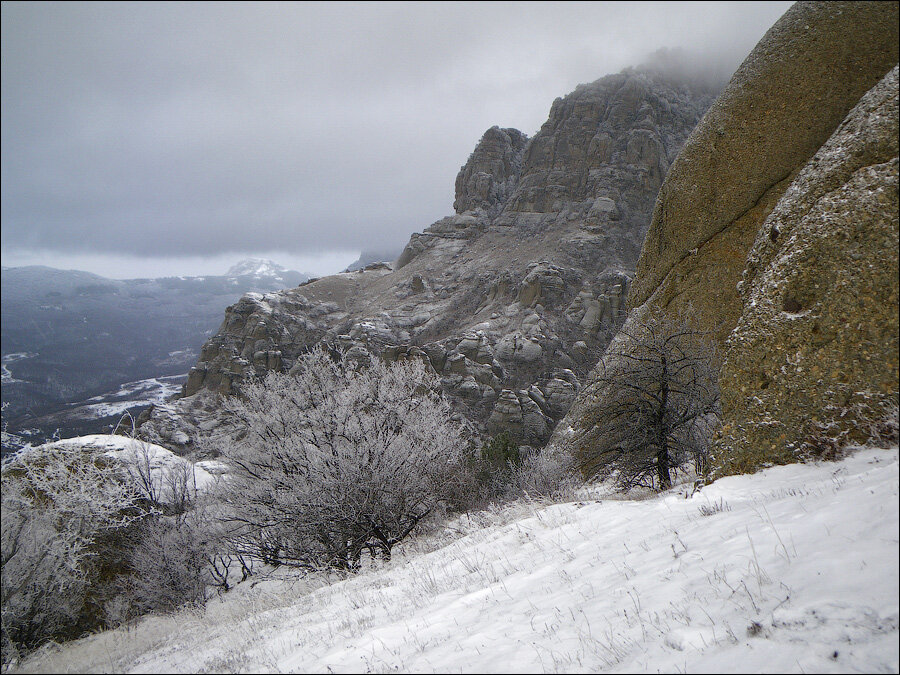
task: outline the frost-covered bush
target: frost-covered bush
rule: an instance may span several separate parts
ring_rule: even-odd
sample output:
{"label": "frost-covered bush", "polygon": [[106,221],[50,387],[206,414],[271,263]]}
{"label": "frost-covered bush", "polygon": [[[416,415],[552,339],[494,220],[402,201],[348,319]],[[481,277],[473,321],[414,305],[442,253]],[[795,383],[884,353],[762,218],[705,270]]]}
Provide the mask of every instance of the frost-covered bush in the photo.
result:
{"label": "frost-covered bush", "polygon": [[524,453],[519,463],[511,468],[510,485],[514,496],[536,497],[560,499],[572,496],[576,488],[582,483],[575,466],[574,460],[570,454],[545,450]]}
{"label": "frost-covered bush", "polygon": [[519,447],[512,441],[508,432],[501,432],[483,444],[479,453],[470,457],[467,468],[470,475],[466,491],[457,502],[457,506],[464,510],[482,507],[491,502],[509,500],[525,497],[559,498],[569,494],[582,481],[578,478],[573,459],[570,455],[536,450],[528,446]]}
{"label": "frost-covered bush", "polygon": [[[146,515],[129,530],[125,549],[123,573],[114,580],[115,595],[104,603],[105,622],[112,627],[149,612],[159,613],[171,611],[186,605],[198,606],[204,604],[212,587],[229,588],[229,569],[240,561],[229,556],[218,507],[209,496],[210,482],[208,473],[163,448],[132,437],[121,451],[114,453],[122,471],[138,495]],[[249,570],[243,565],[244,579]]]}
{"label": "frost-covered bush", "polygon": [[193,466],[190,462],[175,458],[179,461],[165,461],[173,456],[170,452],[159,446],[132,437],[128,443],[127,447],[118,457],[122,469],[145,505],[155,511],[168,514],[182,514],[190,510],[198,495],[197,481]]}
{"label": "frost-covered bush", "polygon": [[232,468],[221,494],[232,523],[240,527],[231,538],[236,550],[273,563],[286,563],[306,567],[357,568],[363,550],[389,557],[393,546],[410,534],[419,522],[440,507],[456,491],[467,443],[464,423],[453,415],[449,402],[440,394],[439,377],[416,360],[388,365],[378,359],[363,369],[337,361],[320,349],[301,357],[289,374],[269,373],[265,379],[243,385],[239,394],[223,403],[235,430],[234,440],[222,441],[218,449]]}
{"label": "frost-covered bush", "polygon": [[145,519],[137,526],[133,545],[127,557],[131,573],[120,581],[122,598],[114,605],[120,616],[109,616],[110,623],[114,623],[149,612],[162,612],[171,611],[185,605],[201,605],[206,601],[209,587],[215,584],[213,565],[220,545],[215,536],[215,526],[198,507],[180,516],[152,516]]}
{"label": "frost-covered bush", "polygon": [[2,466],[2,534],[0,540],[3,663],[8,663],[19,651],[33,649],[45,640],[71,637],[96,625],[98,617],[92,603],[98,595],[97,583],[112,561],[103,553],[113,545],[116,534],[139,517],[136,505],[138,496],[125,479],[119,466],[101,453],[77,447],[42,446],[24,450],[5,460]]}
{"label": "frost-covered bush", "polygon": [[229,557],[218,507],[204,490],[199,489],[195,467],[188,461],[172,461],[171,454],[159,447],[133,439],[125,451],[117,455],[123,471],[134,486],[146,515],[128,531],[122,573],[111,582],[115,592],[103,605],[105,622],[112,627],[147,613],[165,613],[187,605],[196,607],[204,604],[213,588],[229,588],[229,569],[233,562]]}

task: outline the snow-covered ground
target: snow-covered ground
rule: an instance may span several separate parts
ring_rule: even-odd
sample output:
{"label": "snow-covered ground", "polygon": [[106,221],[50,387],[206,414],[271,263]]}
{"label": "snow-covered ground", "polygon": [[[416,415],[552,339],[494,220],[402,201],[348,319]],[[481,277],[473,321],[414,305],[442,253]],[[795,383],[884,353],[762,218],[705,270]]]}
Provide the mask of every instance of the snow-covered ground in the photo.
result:
{"label": "snow-covered ground", "polygon": [[32,358],[38,354],[27,352],[17,352],[3,355],[0,361],[0,382],[4,385],[22,382],[22,380],[16,379],[9,369],[9,365],[24,359]]}
{"label": "snow-covered ground", "polygon": [[132,627],[106,632],[34,655],[21,669],[33,672],[597,672],[898,672],[898,451],[862,449],[841,462],[776,467],[757,474],[722,479],[692,495],[683,487],[649,499],[618,499],[597,489],[584,492],[581,501],[551,505],[523,503],[455,520],[447,528],[411,543],[389,563],[380,563],[350,579],[303,578],[286,573],[264,579],[255,577],[198,611],[146,618]]}

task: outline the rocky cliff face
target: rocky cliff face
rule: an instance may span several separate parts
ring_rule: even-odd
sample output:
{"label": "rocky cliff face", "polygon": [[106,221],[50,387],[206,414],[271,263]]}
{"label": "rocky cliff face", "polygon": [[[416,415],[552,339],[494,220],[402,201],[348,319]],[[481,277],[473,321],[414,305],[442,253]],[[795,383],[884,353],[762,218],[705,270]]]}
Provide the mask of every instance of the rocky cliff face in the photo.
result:
{"label": "rocky cliff face", "polygon": [[[738,409],[749,404],[747,397],[780,371],[794,383],[780,382],[776,399],[770,393],[754,424],[760,429],[771,423],[780,430],[775,436],[763,434],[747,442],[784,443],[803,414],[817,419],[819,398],[798,393],[821,387],[843,392],[837,399],[864,385],[882,389],[897,381],[896,357],[867,368],[848,368],[841,362],[857,352],[873,357],[876,351],[861,348],[870,340],[887,338],[887,348],[896,343],[896,317],[891,324],[890,297],[896,298],[896,258],[878,251],[881,245],[896,251],[896,194],[890,199],[890,134],[875,142],[870,134],[849,140],[849,127],[861,132],[870,113],[861,111],[841,124],[863,95],[883,78],[898,61],[898,6],[896,2],[801,2],[793,6],[761,40],[691,135],[662,186],[631,289],[629,322],[639,322],[651,306],[688,315],[700,330],[711,332],[726,350],[729,365],[721,382],[726,409],[726,429],[732,413],[735,430],[745,425]],[[554,444],[579,455],[586,471],[596,471],[598,460],[592,441],[591,412],[605,392],[589,383],[558,430]],[[763,296],[777,296],[778,311],[766,314],[753,305]],[[609,350],[599,366],[614,371],[622,341]],[[835,146],[810,160],[840,125],[845,132]],[[794,376],[817,359],[829,359],[819,363],[818,379]],[[810,346],[841,333],[833,351],[818,351]],[[843,311],[844,328],[826,327],[824,317]],[[812,295],[784,301],[795,281]],[[869,313],[853,310],[870,297],[883,311]],[[792,328],[801,314],[809,318],[809,326],[789,338]],[[876,114],[880,130],[891,111],[882,107]],[[771,333],[761,329],[761,323],[777,320]],[[796,232],[795,238],[778,235],[786,228]],[[747,277],[741,295],[737,287],[747,269]],[[822,302],[836,302],[835,308],[825,311]],[[814,296],[822,311],[811,311]],[[850,190],[841,197],[828,190]],[[873,274],[872,285],[860,277]],[[791,367],[791,376],[776,363]],[[788,363],[800,359],[800,370]],[[717,455],[741,451],[733,447]],[[887,286],[875,293],[874,283]]]}
{"label": "rocky cliff face", "polygon": [[456,199],[453,206],[457,213],[481,209],[486,211],[492,215],[496,215],[506,202],[515,186],[522,168],[522,157],[528,140],[526,135],[515,129],[493,127],[486,132],[466,164],[460,171],[456,180]]}
{"label": "rocky cliff face", "polygon": [[898,71],[896,67],[861,99],[827,142],[802,169],[756,235],[739,288],[743,311],[725,346],[726,359],[721,377],[724,429],[716,449],[716,463],[722,473],[739,473],[767,462],[788,462],[800,454],[820,452],[823,439],[846,436],[845,441],[864,443],[870,438],[872,424],[885,418],[890,407],[898,404],[898,246]]}
{"label": "rocky cliff face", "polygon": [[674,309],[690,306],[703,328],[715,330],[721,340],[735,327],[741,304],[736,289],[751,245],[761,225],[798,172],[838,126],[856,102],[898,62],[897,2],[798,2],[768,32],[751,53],[689,139],[663,186],[638,265],[630,305],[636,307],[648,301]]}
{"label": "rocky cliff face", "polygon": [[289,370],[299,354],[321,342],[364,361],[376,353],[386,359],[421,358],[436,370],[461,411],[493,433],[506,429],[521,443],[542,444],[574,398],[581,382],[621,321],[624,301],[659,186],[682,144],[714,96],[702,86],[678,82],[652,72],[631,70],[590,83],[554,103],[547,121],[532,140],[515,129],[488,129],[457,177],[455,213],[414,235],[397,261],[320,279],[284,292],[246,296],[228,310],[219,332],[205,344],[198,365],[192,369],[181,400],[154,410],[141,429],[146,436],[175,447],[184,444],[192,428],[214,425],[214,395],[235,393],[243,379],[274,370]]}

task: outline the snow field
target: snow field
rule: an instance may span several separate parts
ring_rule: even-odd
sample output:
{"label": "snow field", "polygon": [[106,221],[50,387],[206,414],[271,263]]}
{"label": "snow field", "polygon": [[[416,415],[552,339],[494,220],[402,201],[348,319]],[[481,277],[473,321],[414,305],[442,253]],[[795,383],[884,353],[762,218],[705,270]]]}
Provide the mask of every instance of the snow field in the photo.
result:
{"label": "snow field", "polygon": [[582,501],[551,505],[523,503],[454,520],[441,535],[424,537],[397,553],[391,563],[377,563],[354,577],[336,580],[321,574],[303,578],[287,572],[262,580],[255,577],[200,610],[144,619],[131,627],[105,632],[59,648],[45,649],[23,664],[22,671],[121,672],[594,672],[598,671],[731,672],[898,672],[898,451],[865,449],[840,462],[777,467],[752,475],[724,478],[692,495],[684,487],[650,499],[632,500],[605,496],[595,488],[584,490]]}
{"label": "snow field", "polygon": [[[118,390],[101,396],[96,396],[81,402],[69,403],[71,407],[80,407],[85,416],[96,419],[116,415],[122,415],[127,411],[136,407],[162,403],[181,389],[181,382],[184,376],[165,376],[167,377],[152,378],[126,383],[120,386]],[[105,398],[118,398],[123,400],[104,401]]]}

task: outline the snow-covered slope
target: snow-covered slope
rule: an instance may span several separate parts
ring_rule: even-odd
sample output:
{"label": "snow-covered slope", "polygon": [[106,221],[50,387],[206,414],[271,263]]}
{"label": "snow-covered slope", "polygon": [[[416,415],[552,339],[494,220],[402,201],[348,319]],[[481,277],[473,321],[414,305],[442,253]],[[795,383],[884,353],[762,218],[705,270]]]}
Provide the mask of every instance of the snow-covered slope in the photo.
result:
{"label": "snow-covered slope", "polygon": [[692,495],[685,488],[645,500],[618,499],[587,491],[581,501],[547,506],[523,504],[458,520],[440,534],[416,542],[390,562],[343,581],[285,576],[246,583],[210,604],[203,612],[145,619],[136,626],[100,634],[35,656],[23,666],[26,671],[211,672],[636,672],[898,672],[898,454],[896,450],[861,450],[841,462],[778,467],[753,475],[725,478]]}

